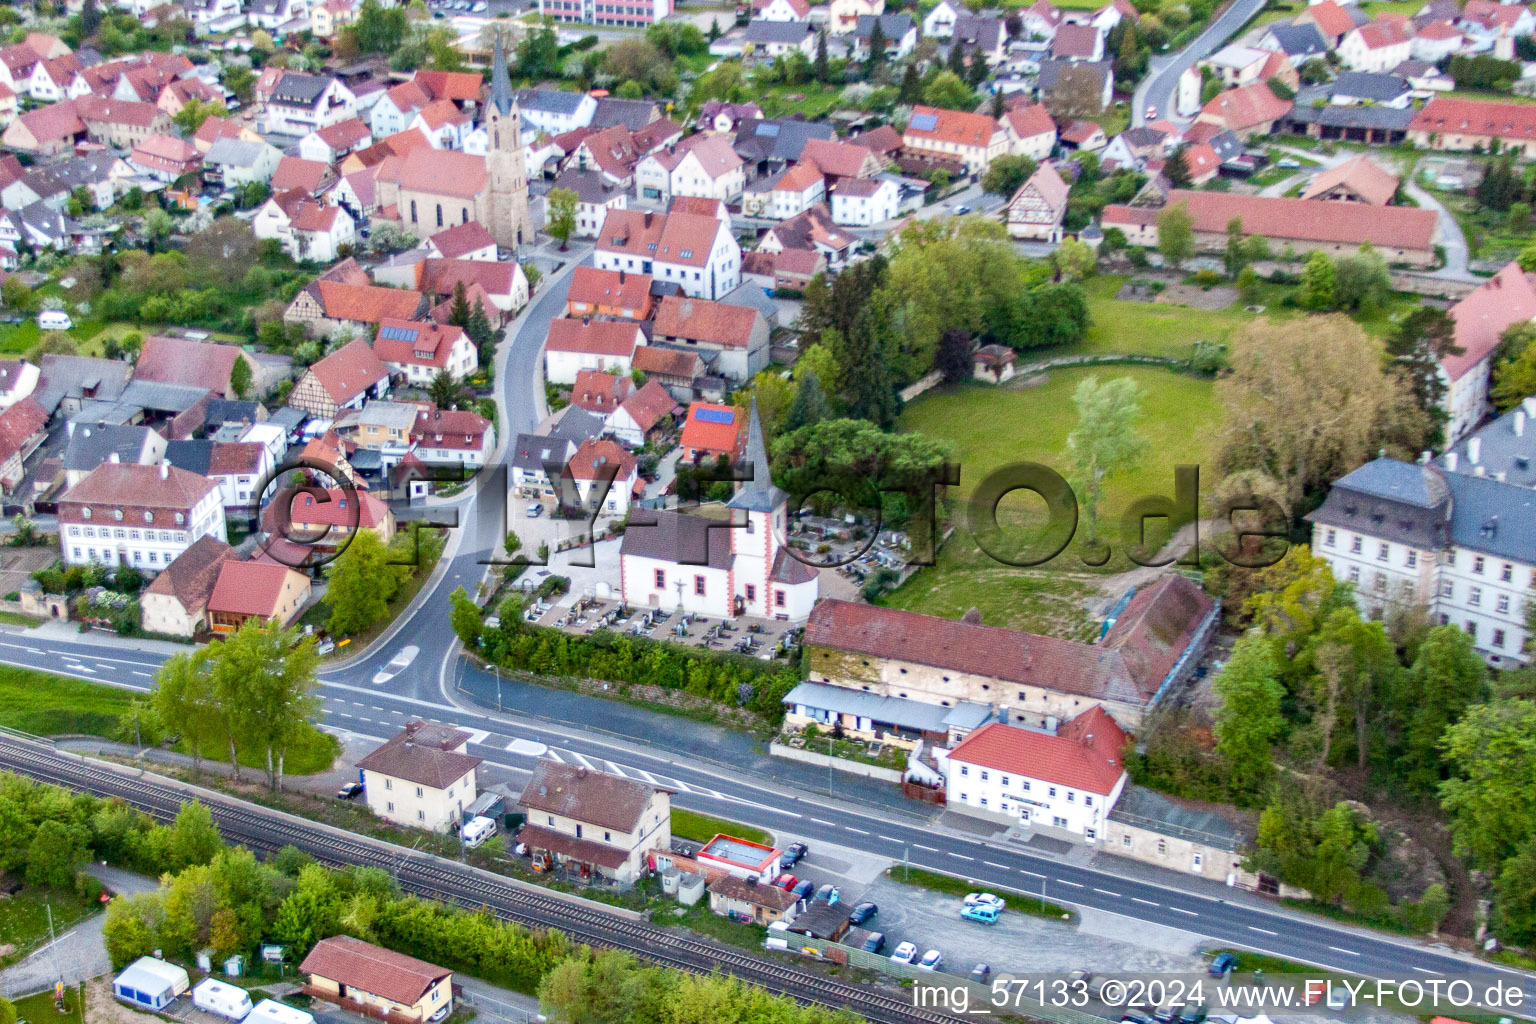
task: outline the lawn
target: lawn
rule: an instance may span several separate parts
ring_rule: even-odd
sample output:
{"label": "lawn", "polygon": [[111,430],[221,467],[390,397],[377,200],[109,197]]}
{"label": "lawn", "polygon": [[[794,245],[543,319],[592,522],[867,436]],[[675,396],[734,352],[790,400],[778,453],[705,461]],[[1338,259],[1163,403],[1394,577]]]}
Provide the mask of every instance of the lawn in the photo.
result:
{"label": "lawn", "polygon": [[963,898],[968,893],[978,891],[1009,894],[1015,898],[1005,900],[1006,911],[1015,910],[1035,916],[1059,920],[1064,918],[1071,919],[1074,915],[1069,909],[1017,890],[982,883],[952,875],[916,868],[893,865],[886,873],[888,877],[897,882],[927,889],[934,892]]}
{"label": "lawn", "polygon": [[727,820],[680,808],[674,805],[671,810],[671,831],[674,836],[703,844],[719,833],[767,846],[772,844],[772,835],[760,828]]}
{"label": "lawn", "polygon": [[132,702],[142,695],[134,691],[12,667],[0,667],[0,725],[38,735],[82,734],[109,738],[115,735],[122,717],[131,713]]}
{"label": "lawn", "polygon": [[1507,214],[1478,207],[1475,198],[1464,193],[1435,190],[1428,190],[1449,210],[1461,228],[1472,257],[1486,259],[1513,259],[1531,240],[1530,231],[1516,232],[1510,228]]}
{"label": "lawn", "polygon": [[1113,297],[1127,280],[1126,275],[1098,275],[1085,283],[1088,296],[1091,325],[1083,342],[1078,345],[1049,350],[1041,355],[1095,354],[1105,353],[1188,357],[1196,341],[1225,342],[1233,331],[1255,318],[1236,305],[1224,310],[1210,311],[1175,305],[1118,300]]}
{"label": "lawn", "polygon": [[[1104,573],[1134,568],[1121,548],[1119,516],[1132,500],[1147,495],[1172,495],[1174,466],[1189,463],[1202,467],[1202,488],[1209,494],[1215,482],[1212,444],[1220,423],[1213,382],[1151,367],[1109,366],[1053,370],[1038,386],[1002,388],[971,385],[932,391],[906,407],[899,426],[954,442],[962,469],[955,499],[964,499],[989,473],[1009,463],[1034,460],[1067,477],[1066,439],[1077,419],[1072,396],[1079,382],[1089,377],[1134,379],[1144,390],[1142,432],[1148,451],[1135,469],[1107,481],[1098,519],[1100,538],[1112,546],[1111,557],[1103,567],[1089,567],[1079,557],[1084,550],[1075,542],[1048,564],[1029,567],[1005,566],[982,551],[965,525],[965,507],[955,505],[956,532],[942,548],[936,565],[921,570],[882,603],[954,618],[975,605],[985,623],[1085,639],[1093,628],[1082,603]],[[1006,498],[998,509],[1008,547],[1028,547],[1028,525],[1040,523],[1042,504],[1032,496]],[[1154,522],[1147,523],[1149,547],[1162,541]],[[1076,541],[1086,537],[1086,524],[1080,516]]]}
{"label": "lawn", "polygon": [[26,886],[13,896],[0,898],[0,946],[13,946],[15,951],[0,958],[0,963],[10,963],[21,959],[32,950],[47,941],[49,932],[48,912],[51,907],[55,934],[60,934],[95,911],[97,904],[92,900],[83,899],[72,893]]}
{"label": "lawn", "polygon": [[781,117],[802,114],[809,120],[815,120],[842,106],[842,90],[840,86],[828,87],[810,82],[794,86],[784,85],[776,86],[757,97],[756,101],[768,117]]}

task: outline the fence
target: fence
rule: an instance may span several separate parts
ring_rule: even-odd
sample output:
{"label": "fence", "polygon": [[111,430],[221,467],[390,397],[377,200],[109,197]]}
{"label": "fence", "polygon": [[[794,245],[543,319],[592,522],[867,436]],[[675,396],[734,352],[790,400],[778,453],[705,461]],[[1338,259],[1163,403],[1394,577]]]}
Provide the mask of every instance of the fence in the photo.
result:
{"label": "fence", "polygon": [[477,1020],[510,1024],[535,1024],[544,1020],[543,1015],[501,1000],[483,992],[466,989],[457,994],[457,1001],[460,1005],[474,1009]]}

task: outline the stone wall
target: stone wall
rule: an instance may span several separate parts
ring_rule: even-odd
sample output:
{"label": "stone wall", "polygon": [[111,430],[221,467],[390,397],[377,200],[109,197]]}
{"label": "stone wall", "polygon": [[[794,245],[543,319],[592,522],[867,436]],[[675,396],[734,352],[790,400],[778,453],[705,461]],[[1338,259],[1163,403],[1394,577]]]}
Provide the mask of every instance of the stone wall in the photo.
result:
{"label": "stone wall", "polygon": [[829,767],[842,772],[897,784],[902,782],[903,772],[857,761],[804,750],[776,742],[772,742],[769,749],[771,755],[824,767]]}

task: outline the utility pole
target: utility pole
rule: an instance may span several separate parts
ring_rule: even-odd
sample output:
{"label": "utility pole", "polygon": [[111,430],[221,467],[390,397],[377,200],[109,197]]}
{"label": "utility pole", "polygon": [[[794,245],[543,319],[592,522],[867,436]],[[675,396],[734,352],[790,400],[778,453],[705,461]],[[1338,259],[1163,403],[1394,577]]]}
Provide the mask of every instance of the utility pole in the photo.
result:
{"label": "utility pole", "polygon": [[59,966],[54,925],[51,910],[51,903],[45,903],[50,939],[49,943],[52,960],[58,985],[62,986],[63,982],[62,972]]}
{"label": "utility pole", "polygon": [[904,845],[903,859],[904,881],[910,881],[910,869],[909,858],[910,846]]}
{"label": "utility pole", "polygon": [[496,680],[498,709],[498,713],[503,712],[501,679],[499,673],[499,667],[493,663],[492,667]]}

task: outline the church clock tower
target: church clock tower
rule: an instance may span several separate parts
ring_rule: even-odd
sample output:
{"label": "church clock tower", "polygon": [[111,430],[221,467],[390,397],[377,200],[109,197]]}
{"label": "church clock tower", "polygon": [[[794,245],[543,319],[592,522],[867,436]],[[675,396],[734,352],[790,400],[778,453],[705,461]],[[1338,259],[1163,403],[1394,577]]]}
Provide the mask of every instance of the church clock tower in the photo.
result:
{"label": "church clock tower", "polygon": [[534,236],[529,209],[529,194],[521,132],[520,113],[510,82],[503,43],[499,38],[495,45],[490,95],[486,105],[484,125],[487,135],[488,210],[486,226],[500,247],[510,248],[533,241]]}

